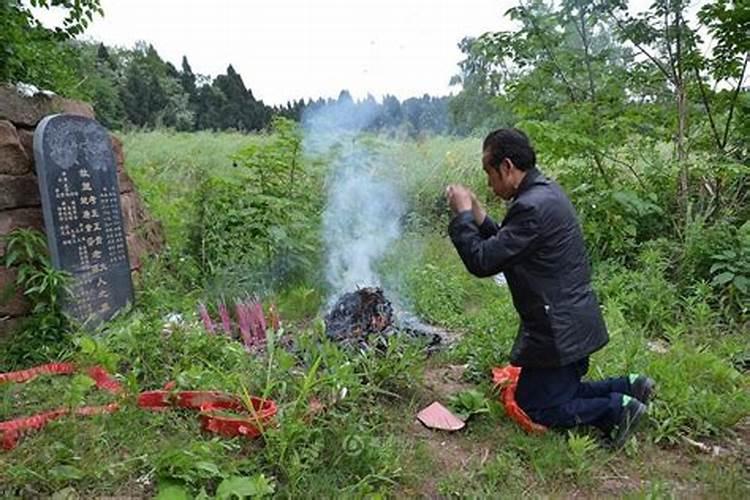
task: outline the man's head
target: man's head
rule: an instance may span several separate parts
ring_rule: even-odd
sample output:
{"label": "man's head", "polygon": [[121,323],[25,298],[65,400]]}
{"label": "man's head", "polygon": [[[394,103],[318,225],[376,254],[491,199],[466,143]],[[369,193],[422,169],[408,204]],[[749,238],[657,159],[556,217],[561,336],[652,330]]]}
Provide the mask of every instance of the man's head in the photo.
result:
{"label": "man's head", "polygon": [[529,169],[535,167],[536,161],[535,152],[526,134],[517,129],[506,128],[493,131],[485,138],[483,145],[483,167],[488,177],[488,184],[498,196],[506,200],[510,199],[516,194],[518,187]]}

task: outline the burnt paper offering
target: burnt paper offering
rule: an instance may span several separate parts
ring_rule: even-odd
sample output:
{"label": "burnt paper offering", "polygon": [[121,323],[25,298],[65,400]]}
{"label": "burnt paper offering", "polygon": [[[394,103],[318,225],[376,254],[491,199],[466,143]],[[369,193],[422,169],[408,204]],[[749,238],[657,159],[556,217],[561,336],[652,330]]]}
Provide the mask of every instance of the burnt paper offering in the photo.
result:
{"label": "burnt paper offering", "polygon": [[37,127],[34,136],[34,153],[49,249],[53,266],[72,274],[72,280],[64,304],[66,312],[89,328],[94,328],[111,317],[120,309],[133,300],[133,289],[121,211],[115,159],[108,131],[94,120],[80,116],[60,114],[46,117]]}

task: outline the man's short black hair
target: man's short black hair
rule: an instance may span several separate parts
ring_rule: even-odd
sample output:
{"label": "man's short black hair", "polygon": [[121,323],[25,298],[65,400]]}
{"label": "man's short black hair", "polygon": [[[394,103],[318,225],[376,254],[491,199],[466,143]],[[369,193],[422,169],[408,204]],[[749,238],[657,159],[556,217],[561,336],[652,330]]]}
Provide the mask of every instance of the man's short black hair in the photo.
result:
{"label": "man's short black hair", "polygon": [[504,128],[495,130],[488,134],[483,143],[483,152],[489,152],[490,166],[497,169],[504,158],[509,158],[518,169],[526,171],[536,166],[536,155],[527,135],[519,129],[511,128]]}

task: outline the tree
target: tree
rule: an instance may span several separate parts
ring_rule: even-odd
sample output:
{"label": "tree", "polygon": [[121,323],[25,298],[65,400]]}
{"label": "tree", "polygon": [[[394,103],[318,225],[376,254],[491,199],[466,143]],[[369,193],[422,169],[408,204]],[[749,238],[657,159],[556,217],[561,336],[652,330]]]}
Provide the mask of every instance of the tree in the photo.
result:
{"label": "tree", "polygon": [[269,123],[270,114],[265,105],[254,98],[251,90],[246,88],[242,78],[235,70],[232,65],[228,65],[226,74],[217,76],[213,83],[214,87],[225,96],[219,119],[219,128],[249,131],[262,129]]}
{"label": "tree", "polygon": [[[750,5],[746,2],[729,2],[725,0],[719,0],[702,7],[698,16],[715,41],[712,57],[701,66],[695,65],[696,76],[702,100],[709,122],[715,144],[719,151],[726,152],[730,139],[730,132],[735,110],[738,105],[742,106],[740,98],[750,56]],[[706,69],[715,82],[733,81],[730,92],[722,92],[724,99],[722,99],[727,116],[722,130],[718,123],[716,106],[712,106],[710,93],[705,89],[705,81],[699,72]],[[734,153],[739,160],[743,158],[741,144],[737,144]],[[739,134],[740,138],[748,139],[748,134]],[[747,122],[740,121],[740,126],[747,126]]]}
{"label": "tree", "polygon": [[[0,81],[21,81],[58,92],[70,94],[74,93],[78,83],[75,73],[70,67],[76,56],[75,52],[64,42],[84,31],[95,15],[102,15],[102,10],[98,0],[34,0],[28,3],[17,0],[3,0],[0,5]],[[46,9],[54,7],[63,12],[65,16],[61,26],[53,29],[46,28],[32,15],[31,6]]]}
{"label": "tree", "polygon": [[622,39],[633,44],[641,55],[646,58],[668,83],[673,92],[677,118],[675,140],[677,159],[680,164],[679,186],[682,205],[686,209],[689,185],[689,176],[687,160],[687,142],[689,109],[688,88],[691,72],[699,63],[701,56],[697,46],[698,38],[696,31],[690,27],[685,18],[687,3],[680,0],[655,0],[646,12],[631,17],[627,10],[627,1],[606,1],[600,4],[613,20]]}
{"label": "tree", "polygon": [[125,113],[119,91],[121,78],[120,71],[121,67],[118,53],[114,51],[110,52],[103,44],[96,45],[88,43],[77,42],[74,44],[78,56],[75,61],[76,65],[76,72],[79,76],[81,97],[93,104],[98,121],[108,128],[119,128],[125,123]]}
{"label": "tree", "polygon": [[556,152],[558,156],[587,154],[605,182],[610,182],[605,161],[610,145],[626,133],[627,123],[622,117],[628,98],[624,83],[629,53],[608,36],[609,27],[600,9],[587,2],[576,0],[566,0],[558,4],[535,0],[508,10],[507,14],[521,25],[515,32],[490,32],[475,39],[465,38],[460,46],[467,58],[459,64],[463,73],[453,81],[464,85],[462,90],[450,107],[454,122],[476,126],[491,121],[499,125],[518,119],[546,144],[545,149]]}
{"label": "tree", "polygon": [[179,76],[180,82],[183,89],[189,96],[194,96],[196,93],[196,78],[195,74],[194,74],[186,56],[183,56],[181,66],[182,70]]}

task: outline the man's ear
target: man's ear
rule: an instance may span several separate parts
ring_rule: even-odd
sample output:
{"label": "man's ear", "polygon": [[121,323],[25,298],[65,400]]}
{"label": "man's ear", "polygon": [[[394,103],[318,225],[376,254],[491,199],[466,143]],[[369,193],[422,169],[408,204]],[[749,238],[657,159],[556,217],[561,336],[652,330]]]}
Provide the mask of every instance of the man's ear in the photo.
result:
{"label": "man's ear", "polygon": [[508,170],[508,173],[515,168],[516,168],[515,165],[511,159],[506,157],[501,161],[504,163]]}

